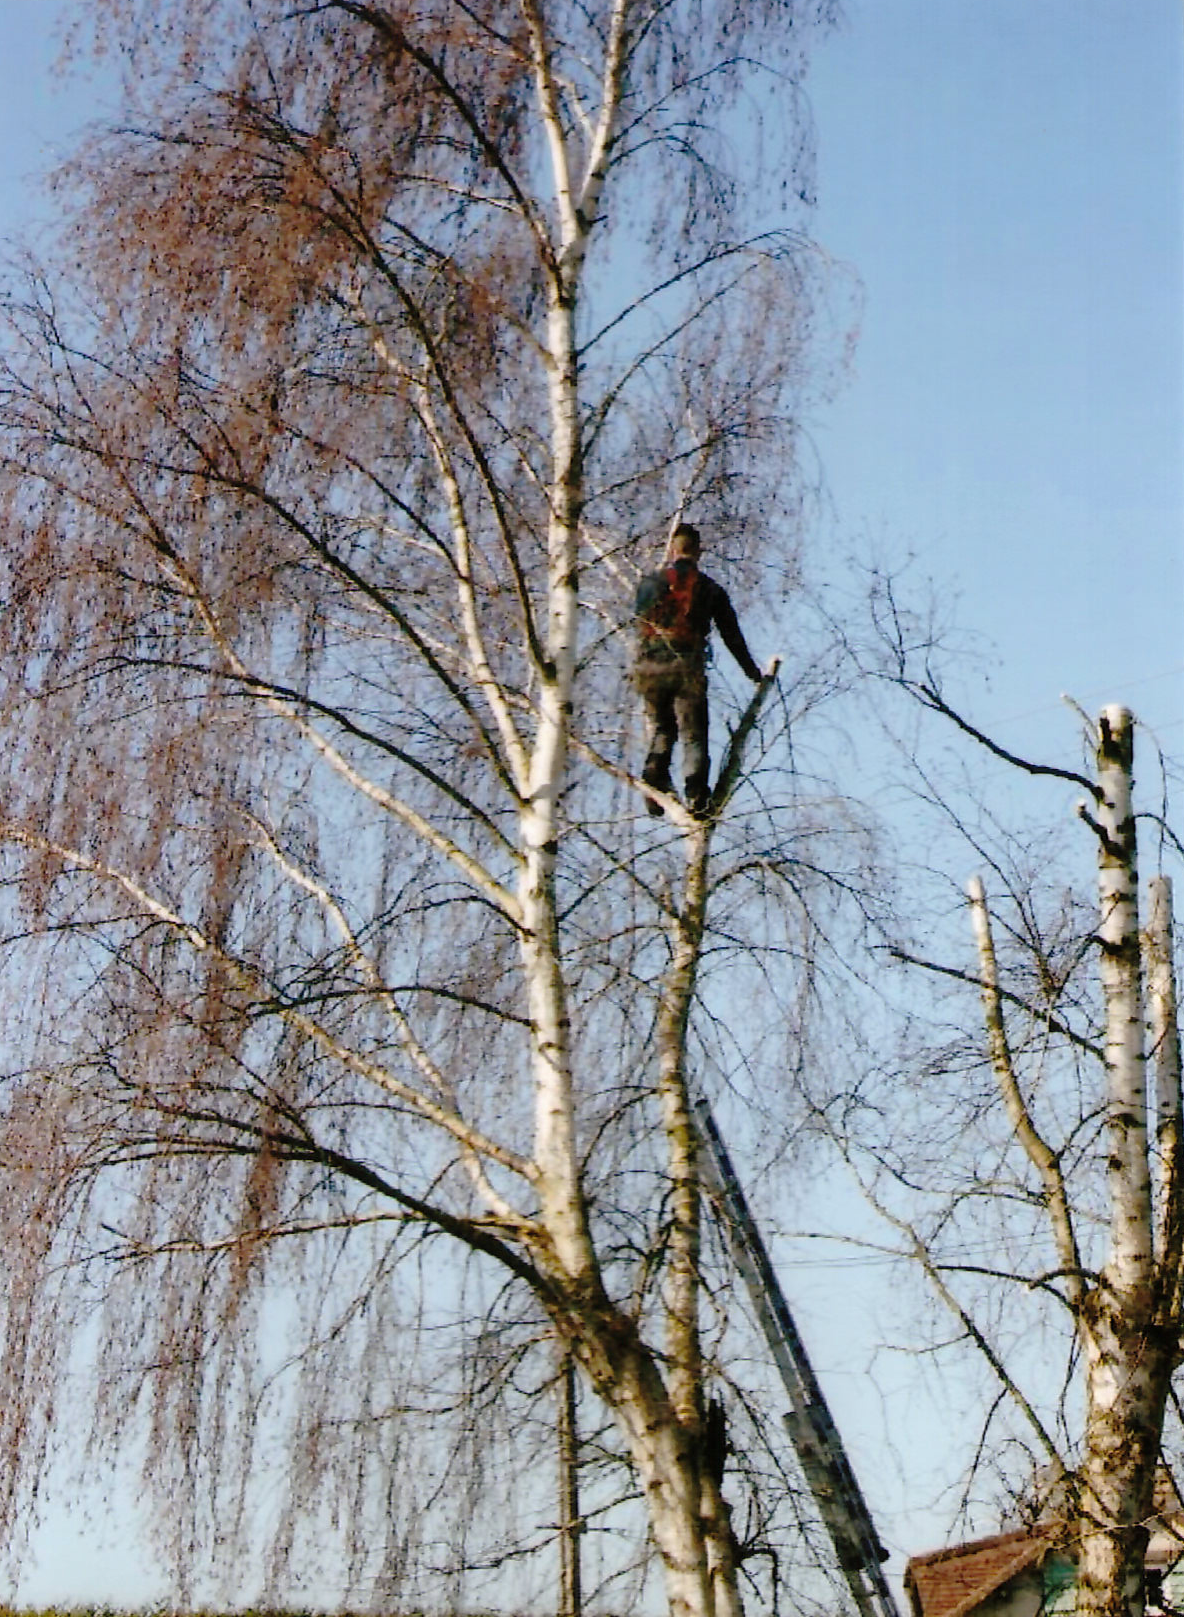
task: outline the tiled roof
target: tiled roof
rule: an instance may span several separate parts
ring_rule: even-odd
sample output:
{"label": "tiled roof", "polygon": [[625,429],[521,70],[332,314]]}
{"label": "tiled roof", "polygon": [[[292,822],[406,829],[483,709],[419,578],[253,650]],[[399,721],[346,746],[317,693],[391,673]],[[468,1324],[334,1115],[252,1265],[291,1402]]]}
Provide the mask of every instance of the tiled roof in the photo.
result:
{"label": "tiled roof", "polygon": [[1050,1535],[1037,1529],[1021,1529],[914,1557],[906,1565],[904,1581],[915,1617],[963,1617],[1013,1577],[1040,1560],[1050,1541]]}

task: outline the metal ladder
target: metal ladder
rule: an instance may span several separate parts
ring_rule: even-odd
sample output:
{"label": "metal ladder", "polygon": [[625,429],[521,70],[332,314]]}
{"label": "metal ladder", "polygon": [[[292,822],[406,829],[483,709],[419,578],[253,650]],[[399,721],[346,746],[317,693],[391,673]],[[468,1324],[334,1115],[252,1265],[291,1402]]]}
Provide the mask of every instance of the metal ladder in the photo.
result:
{"label": "metal ladder", "polygon": [[755,1312],[789,1398],[790,1410],[782,1417],[803,1474],[834,1547],[839,1565],[861,1617],[901,1617],[881,1567],[888,1555],[876,1533],[871,1516],[796,1327],[761,1234],[755,1222],[706,1098],[698,1093],[692,1098],[704,1154],[705,1181],[720,1203],[734,1260],[747,1286]]}

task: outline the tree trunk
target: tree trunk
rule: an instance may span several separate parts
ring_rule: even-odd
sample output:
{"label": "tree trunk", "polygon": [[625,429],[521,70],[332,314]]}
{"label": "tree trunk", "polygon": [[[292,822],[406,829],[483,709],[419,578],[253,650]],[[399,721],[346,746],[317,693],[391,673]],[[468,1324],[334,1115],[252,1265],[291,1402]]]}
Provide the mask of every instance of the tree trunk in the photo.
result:
{"label": "tree trunk", "polygon": [[582,1528],[579,1497],[579,1452],[575,1366],[569,1350],[563,1350],[558,1385],[559,1415],[559,1495],[560,1597],[558,1605],[559,1617],[583,1617],[580,1541]]}
{"label": "tree trunk", "polygon": [[654,1352],[642,1341],[633,1319],[613,1305],[596,1280],[574,1285],[558,1282],[566,1301],[559,1325],[571,1341],[571,1351],[617,1419],[641,1481],[672,1617],[742,1617],[735,1543],[728,1506],[703,1454],[704,1394],[699,1324],[701,1187],[697,1135],[687,1086],[686,1036],[705,924],[710,833],[707,825],[691,821],[684,832],[685,873],[681,908],[671,922],[671,959],[664,978],[656,1031],[658,1075],[668,1159],[671,1217],[663,1308],[667,1336],[661,1372]]}
{"label": "tree trunk", "polygon": [[645,1497],[653,1542],[660,1558],[670,1617],[742,1617],[730,1523],[714,1480],[704,1477],[698,1424],[681,1421],[650,1349],[641,1341],[633,1322],[600,1293],[572,1303],[573,1353],[615,1417],[629,1448]]}
{"label": "tree trunk", "polygon": [[1153,1209],[1150,1167],[1141,945],[1138,918],[1136,826],[1132,803],[1134,718],[1125,708],[1108,707],[1099,718],[1097,822],[1100,909],[1098,939],[1105,1010],[1110,1250],[1100,1280],[1086,1299],[1079,1315],[1087,1363],[1085,1456],[1081,1474],[1078,1611],[1085,1617],[1139,1617],[1143,1608],[1143,1571],[1168,1383],[1175,1358],[1175,1337],[1157,1316],[1158,1281],[1153,1246]]}
{"label": "tree trunk", "polygon": [[1174,1342],[1155,1327],[1136,1298],[1118,1293],[1110,1297],[1103,1288],[1092,1296],[1087,1328],[1087,1413],[1084,1462],[1081,1473],[1077,1610],[1080,1617],[1139,1617],[1143,1610],[1143,1573],[1167,1389],[1174,1360]]}

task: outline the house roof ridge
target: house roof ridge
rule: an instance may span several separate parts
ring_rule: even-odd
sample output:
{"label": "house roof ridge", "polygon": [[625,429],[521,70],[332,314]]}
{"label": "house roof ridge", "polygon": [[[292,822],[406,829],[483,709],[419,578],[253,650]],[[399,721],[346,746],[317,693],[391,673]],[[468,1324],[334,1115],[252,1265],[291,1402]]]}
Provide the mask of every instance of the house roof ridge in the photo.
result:
{"label": "house roof ridge", "polygon": [[915,1617],[968,1617],[982,1602],[1011,1579],[1035,1563],[1039,1563],[1055,1542],[1055,1532],[1051,1525],[1038,1523],[949,1547],[909,1559],[905,1569],[904,1582]]}
{"label": "house roof ridge", "polygon": [[958,1543],[909,1557],[908,1565],[930,1565],[946,1560],[975,1554],[1004,1546],[1010,1542],[1030,1541],[1034,1544],[1051,1538],[1054,1529],[1052,1525],[1038,1523]]}

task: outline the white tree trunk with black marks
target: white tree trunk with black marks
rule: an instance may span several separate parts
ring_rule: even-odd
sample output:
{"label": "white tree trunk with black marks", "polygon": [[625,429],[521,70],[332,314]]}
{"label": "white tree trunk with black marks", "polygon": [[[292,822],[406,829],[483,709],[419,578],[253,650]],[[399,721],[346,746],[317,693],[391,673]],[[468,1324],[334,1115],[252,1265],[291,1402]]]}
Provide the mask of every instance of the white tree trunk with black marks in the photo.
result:
{"label": "white tree trunk with black marks", "polygon": [[1168,1385],[1178,1352],[1178,1321],[1164,1315],[1161,1303],[1177,1289],[1155,1250],[1147,1079],[1143,938],[1140,930],[1136,825],[1133,801],[1134,719],[1128,710],[1110,706],[1098,720],[1096,837],[1098,841],[1099,955],[1105,1008],[1106,1124],[1109,1152],[1109,1251],[1103,1271],[1082,1309],[1081,1330],[1086,1361],[1087,1412],[1080,1495],[1079,1610],[1086,1617],[1137,1617],[1142,1607],[1143,1570]]}
{"label": "white tree trunk with black marks", "polygon": [[[1084,1272],[1062,1158],[1039,1133],[1016,1072],[1008,1040],[985,894],[977,878],[969,888],[992,1065],[1017,1139],[1038,1175],[1067,1303],[1073,1313],[1084,1365],[1085,1423],[1075,1489],[1077,1512],[1072,1539],[1078,1566],[1077,1611],[1084,1617],[1141,1617],[1143,1570],[1169,1383],[1179,1357],[1180,1313],[1179,1043],[1171,945],[1170,884],[1161,878],[1152,883],[1148,932],[1140,931],[1136,821],[1133,801],[1134,719],[1123,707],[1109,707],[1098,718],[1094,802],[1080,810],[1098,845],[1098,925],[1095,939],[1104,1013],[1104,1116],[1109,1247],[1100,1274],[1091,1278]],[[1148,1023],[1144,1003],[1145,978],[1151,1002],[1150,1037],[1157,1070],[1156,1143],[1152,1140],[1147,1079]]]}

